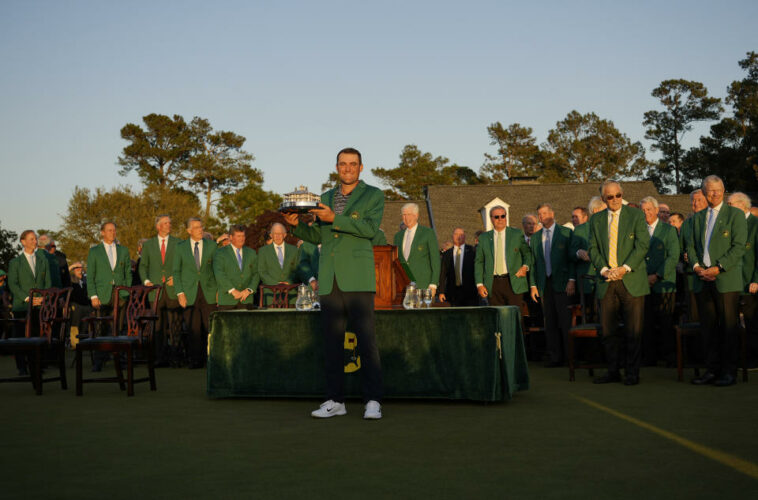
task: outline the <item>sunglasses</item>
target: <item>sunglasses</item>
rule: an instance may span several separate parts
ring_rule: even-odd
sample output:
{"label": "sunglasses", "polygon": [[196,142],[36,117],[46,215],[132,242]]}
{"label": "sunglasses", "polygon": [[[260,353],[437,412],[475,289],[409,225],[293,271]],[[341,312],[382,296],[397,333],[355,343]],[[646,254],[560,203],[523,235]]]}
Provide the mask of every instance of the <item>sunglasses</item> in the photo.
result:
{"label": "sunglasses", "polygon": [[620,193],[616,193],[618,194],[606,196],[606,200],[610,200],[615,198],[619,199],[623,197],[624,196]]}
{"label": "sunglasses", "polygon": [[491,215],[491,218],[494,219],[505,219],[506,217],[506,215]]}

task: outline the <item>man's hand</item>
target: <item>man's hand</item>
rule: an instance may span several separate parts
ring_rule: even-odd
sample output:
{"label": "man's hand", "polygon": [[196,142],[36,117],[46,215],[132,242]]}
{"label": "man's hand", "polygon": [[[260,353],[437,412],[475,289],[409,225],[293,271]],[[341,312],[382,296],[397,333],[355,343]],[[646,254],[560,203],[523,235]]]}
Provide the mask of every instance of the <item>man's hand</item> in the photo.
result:
{"label": "man's hand", "polygon": [[440,293],[438,297],[441,303],[442,302],[446,302],[446,298],[444,293]]}
{"label": "man's hand", "polygon": [[528,269],[526,265],[522,265],[516,273],[515,276],[519,278],[522,278],[526,276],[527,274],[527,269]]}
{"label": "man's hand", "polygon": [[242,302],[244,302],[252,293],[249,289],[245,289],[241,291],[240,294],[239,300]]}
{"label": "man's hand", "polygon": [[575,281],[568,281],[566,287],[566,294],[569,296],[573,296],[575,293],[576,289],[575,285]]}
{"label": "man's hand", "polygon": [[294,212],[283,212],[283,216],[285,220],[289,225],[293,226],[297,226],[299,223],[299,214],[298,214]]}
{"label": "man's hand", "polygon": [[32,300],[32,305],[35,306],[39,306],[41,305],[43,300],[42,297],[34,297]]}
{"label": "man's hand", "polygon": [[144,286],[153,286],[152,282],[150,280],[146,280],[145,279]]}
{"label": "man's hand", "polygon": [[488,296],[488,292],[486,286],[482,285],[481,285],[477,287],[477,289],[478,293],[481,298],[485,298]]}
{"label": "man's hand", "polygon": [[700,266],[695,266],[693,269],[694,273],[700,278],[702,278],[705,271],[705,268],[704,268]]}
{"label": "man's hand", "polygon": [[186,308],[187,306],[187,302],[186,295],[184,294],[180,294],[177,296],[179,304],[182,308]]}
{"label": "man's hand", "polygon": [[749,293],[754,294],[758,292],[758,283],[750,283],[749,286]]}
{"label": "man's hand", "polygon": [[652,286],[658,281],[658,276],[655,274],[649,274],[648,277],[649,286],[653,287]]}
{"label": "man's hand", "polygon": [[534,302],[538,302],[539,294],[538,290],[536,286],[532,286],[530,290],[530,295],[531,297]]}
{"label": "man's hand", "polygon": [[584,261],[590,261],[590,259],[587,251],[582,249],[579,249],[576,254],[578,258]]}
{"label": "man's hand", "polygon": [[318,203],[320,208],[316,209],[311,209],[309,212],[313,214],[323,221],[326,222],[334,222],[335,214],[330,207],[322,203]]}
{"label": "man's hand", "polygon": [[236,301],[237,300],[242,300],[242,293],[239,291],[235,289],[233,289],[230,293]]}
{"label": "man's hand", "polygon": [[95,297],[91,299],[92,307],[96,309],[99,309],[101,305],[99,298]]}
{"label": "man's hand", "polygon": [[310,286],[313,291],[318,291],[318,281],[314,279],[310,282]]}
{"label": "man's hand", "polygon": [[173,280],[173,276],[171,276],[167,279],[166,283],[168,286],[172,286],[174,285]]}
{"label": "man's hand", "polygon": [[616,279],[622,279],[624,275],[628,272],[626,267],[620,266],[611,271],[616,275]]}
{"label": "man's hand", "polygon": [[703,271],[701,278],[706,281],[715,281],[718,274],[720,274],[720,269],[716,266],[711,266]]}
{"label": "man's hand", "polygon": [[688,256],[687,252],[684,252],[683,255],[683,261],[686,263],[688,263]]}

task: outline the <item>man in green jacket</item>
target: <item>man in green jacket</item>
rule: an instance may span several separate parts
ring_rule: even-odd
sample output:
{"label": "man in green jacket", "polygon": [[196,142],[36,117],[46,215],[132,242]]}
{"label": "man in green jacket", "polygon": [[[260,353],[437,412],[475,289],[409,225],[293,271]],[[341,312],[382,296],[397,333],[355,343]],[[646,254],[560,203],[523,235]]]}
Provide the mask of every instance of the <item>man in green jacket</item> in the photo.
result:
{"label": "man in green jacket", "polygon": [[440,268],[440,254],[436,236],[433,229],[418,225],[419,207],[416,203],[406,203],[401,210],[401,215],[406,228],[395,234],[393,244],[398,248],[398,259],[411,280],[416,283],[417,288],[424,289],[430,288],[435,294],[439,282]]}
{"label": "man in green jacket", "polygon": [[[596,272],[589,256],[589,217],[594,214],[607,208],[605,203],[600,196],[595,196],[590,199],[587,208],[577,206],[572,213],[572,221],[575,225],[570,246],[571,255],[574,260],[577,279],[577,293],[580,289],[579,285],[581,284],[581,292],[584,296],[585,316],[587,321],[592,322],[596,321],[595,279],[581,279],[584,275],[595,276]],[[577,301],[581,304],[581,298]]]}
{"label": "man in green jacket", "polygon": [[532,254],[522,231],[515,228],[507,227],[507,214],[504,206],[495,206],[490,209],[490,218],[494,229],[483,233],[479,236],[476,252],[474,267],[474,275],[479,296],[483,299],[487,299],[490,305],[496,306],[511,305],[520,307],[523,301],[523,294],[529,289],[527,275],[529,268],[532,264]]}
{"label": "man in green jacket", "polygon": [[258,286],[259,282],[257,255],[254,249],[245,246],[245,226],[239,225],[234,225],[229,229],[230,244],[218,249],[213,260],[213,268],[218,287],[218,310],[231,310],[236,309],[249,310],[254,308],[254,293]]}
{"label": "man in green jacket", "polygon": [[173,270],[174,285],[180,307],[182,307],[184,323],[189,327],[189,345],[190,369],[202,368],[207,360],[207,338],[209,331],[209,316],[216,309],[217,299],[217,284],[213,270],[213,262],[217,244],[212,240],[203,238],[204,229],[202,219],[195,217],[188,219],[185,225],[189,238],[177,244]]}
{"label": "man in green jacket", "polygon": [[[35,232],[31,230],[26,230],[21,233],[20,239],[23,249],[21,253],[10,261],[8,271],[8,288],[12,297],[12,310],[14,318],[25,318],[29,314],[33,314],[32,319],[37,315],[33,307],[41,305],[41,297],[34,297],[30,305],[29,300],[29,293],[31,289],[46,289],[51,287],[51,273],[48,259],[44,250],[37,250],[38,240]],[[25,357],[21,355],[16,355],[16,363],[19,375],[24,376],[28,374]],[[13,329],[15,337],[25,337],[25,326],[22,322]],[[38,326],[38,320],[32,323]]]}
{"label": "man in green jacket", "polygon": [[320,250],[318,246],[311,243],[301,240],[302,242],[299,248],[300,255],[297,270],[299,281],[310,285],[313,290],[318,290],[318,263],[320,255]]}
{"label": "man in green jacket", "polygon": [[[293,284],[298,282],[299,248],[286,242],[287,230],[283,224],[277,222],[272,225],[270,232],[272,239],[271,243],[258,249],[258,274],[263,285]],[[267,307],[273,300],[272,291],[264,290],[264,303]],[[292,294],[290,303],[294,303],[296,297]]]}
{"label": "man in green jacket", "polygon": [[646,260],[647,274],[651,292],[645,299],[645,327],[643,337],[643,361],[646,366],[655,366],[660,358],[664,358],[672,367],[675,354],[675,336],[673,328],[676,288],[676,266],[680,253],[678,234],[674,227],[666,223],[660,218],[658,201],[653,196],[641,199],[640,206],[644,214],[650,239]]}
{"label": "man in green jacket", "polygon": [[348,321],[355,333],[360,351],[363,390],[365,404],[364,419],[378,419],[382,417],[381,404],[383,389],[380,359],[375,337],[374,301],[376,282],[372,241],[378,231],[384,208],[384,196],[382,191],[359,180],[363,166],[360,152],[352,147],[338,152],[336,168],[341,182],[338,186],[322,194],[320,207],[310,211],[318,217],[314,225],[299,224],[298,214],[285,214],[286,221],[296,228],[292,231],[297,237],[321,246],[319,266],[319,287],[322,329],[324,338],[327,386],[327,400],[311,415],[319,419],[346,414],[344,399],[344,337]]}
{"label": "man in green jacket", "polygon": [[694,215],[692,225],[692,235],[688,247],[689,262],[696,277],[693,288],[698,305],[701,327],[705,337],[707,370],[699,377],[692,380],[694,385],[705,385],[728,386],[736,383],[739,317],[739,298],[744,288],[742,270],[742,261],[747,241],[747,223],[743,212],[724,203],[724,184],[719,177],[712,175],[703,179],[702,188],[708,203],[708,208]]}
{"label": "man in green jacket", "polygon": [[554,209],[548,203],[538,205],[537,215],[542,228],[531,236],[530,241],[533,263],[529,276],[530,280],[531,298],[535,302],[541,300],[544,321],[547,356],[546,367],[560,367],[568,356],[568,335],[571,324],[568,299],[574,295],[576,279],[574,265],[570,250],[570,246],[572,231],[555,223]]}
{"label": "man in green jacket", "polygon": [[[170,363],[177,364],[181,347],[181,321],[179,305],[174,285],[173,274],[173,263],[177,245],[182,240],[170,235],[172,224],[170,215],[158,215],[155,220],[157,235],[144,242],[139,263],[139,274],[143,284],[147,286],[162,286],[158,307],[158,313],[159,319],[156,325],[154,340],[156,351],[156,366],[165,366]],[[155,299],[153,293],[149,300]]]}
{"label": "man in green jacket", "polygon": [[[650,293],[645,262],[650,237],[647,231],[644,216],[640,210],[623,205],[623,189],[617,181],[609,180],[603,183],[601,192],[608,208],[593,215],[590,219],[589,253],[599,279],[596,290],[600,305],[601,323],[608,367],[608,373],[595,379],[594,383],[620,382],[620,367],[625,366],[624,385],[637,385],[639,381],[639,370],[641,362],[641,336],[644,325],[644,296]],[[626,360],[620,358],[622,341],[625,335]],[[619,331],[619,322],[622,311],[625,325],[623,332]]]}

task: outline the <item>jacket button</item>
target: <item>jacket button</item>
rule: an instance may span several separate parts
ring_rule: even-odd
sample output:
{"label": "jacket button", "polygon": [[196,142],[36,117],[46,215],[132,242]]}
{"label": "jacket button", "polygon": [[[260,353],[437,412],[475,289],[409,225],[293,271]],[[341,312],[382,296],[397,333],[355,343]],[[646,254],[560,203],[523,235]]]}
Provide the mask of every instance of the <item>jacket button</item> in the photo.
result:
{"label": "jacket button", "polygon": [[334,238],[338,238],[340,236],[338,234],[334,234]]}

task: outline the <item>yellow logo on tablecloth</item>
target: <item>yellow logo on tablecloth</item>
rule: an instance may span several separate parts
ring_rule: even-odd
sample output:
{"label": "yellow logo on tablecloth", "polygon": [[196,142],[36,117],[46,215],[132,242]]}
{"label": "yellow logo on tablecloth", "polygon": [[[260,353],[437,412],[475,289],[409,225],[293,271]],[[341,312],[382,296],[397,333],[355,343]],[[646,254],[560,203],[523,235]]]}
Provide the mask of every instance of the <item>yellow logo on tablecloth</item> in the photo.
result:
{"label": "yellow logo on tablecloth", "polygon": [[360,357],[357,352],[357,338],[355,334],[351,332],[345,332],[344,348],[347,355],[347,361],[344,367],[344,373],[352,373],[360,369],[361,366]]}

